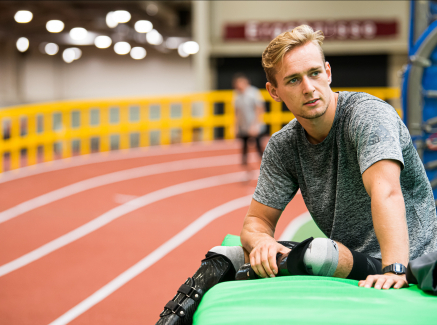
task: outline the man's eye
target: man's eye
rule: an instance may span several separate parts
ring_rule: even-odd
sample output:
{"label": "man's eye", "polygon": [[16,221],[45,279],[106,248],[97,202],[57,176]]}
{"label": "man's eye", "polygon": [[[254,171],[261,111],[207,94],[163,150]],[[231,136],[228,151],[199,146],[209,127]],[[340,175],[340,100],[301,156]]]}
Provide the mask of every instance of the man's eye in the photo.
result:
{"label": "man's eye", "polygon": [[312,76],[317,76],[321,73],[318,71],[316,71],[312,73]]}
{"label": "man's eye", "polygon": [[297,78],[293,78],[289,80],[289,83],[296,83],[297,82]]}

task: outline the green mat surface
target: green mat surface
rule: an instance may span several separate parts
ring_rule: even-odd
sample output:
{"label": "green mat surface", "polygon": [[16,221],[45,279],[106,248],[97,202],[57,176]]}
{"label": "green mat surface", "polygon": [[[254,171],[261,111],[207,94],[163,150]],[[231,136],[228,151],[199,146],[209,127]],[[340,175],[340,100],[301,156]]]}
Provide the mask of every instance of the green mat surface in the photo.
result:
{"label": "green mat surface", "polygon": [[[311,276],[290,276],[267,279],[263,279],[244,281],[234,281],[218,284],[206,293],[194,317],[194,325],[243,324],[259,325],[264,324],[291,324],[295,325],[322,324],[385,324],[437,324],[437,297],[426,293],[414,286],[398,290],[378,290],[371,288],[358,288],[358,281],[334,278]],[[239,236],[227,236],[222,244],[229,245],[239,245]]]}

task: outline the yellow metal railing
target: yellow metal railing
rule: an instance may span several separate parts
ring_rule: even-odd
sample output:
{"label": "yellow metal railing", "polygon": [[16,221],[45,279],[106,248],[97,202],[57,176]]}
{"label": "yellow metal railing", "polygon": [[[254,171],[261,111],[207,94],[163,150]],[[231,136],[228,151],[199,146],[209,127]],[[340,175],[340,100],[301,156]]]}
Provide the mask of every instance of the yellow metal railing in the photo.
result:
{"label": "yellow metal railing", "polygon": [[[97,152],[182,142],[205,141],[221,138],[226,139],[234,139],[234,111],[232,101],[233,91],[213,91],[205,93],[176,96],[122,99],[66,101],[18,106],[0,110],[0,172],[46,161]],[[266,102],[266,112],[263,118],[272,133],[280,130],[282,126],[295,117],[280,103],[273,101],[267,92],[263,89],[262,94]],[[355,88],[340,90],[363,91],[385,100],[400,98],[399,88]]]}

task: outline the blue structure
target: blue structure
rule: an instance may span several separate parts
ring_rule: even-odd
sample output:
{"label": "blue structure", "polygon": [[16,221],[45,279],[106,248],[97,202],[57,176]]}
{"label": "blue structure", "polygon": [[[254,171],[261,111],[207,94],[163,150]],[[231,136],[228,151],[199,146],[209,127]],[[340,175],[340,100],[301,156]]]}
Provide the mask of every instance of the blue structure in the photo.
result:
{"label": "blue structure", "polygon": [[402,103],[404,114],[404,122],[408,127],[416,148],[421,158],[424,163],[427,174],[433,188],[434,197],[437,197],[437,1],[411,1],[411,13],[409,47],[409,63],[405,71],[402,89]]}

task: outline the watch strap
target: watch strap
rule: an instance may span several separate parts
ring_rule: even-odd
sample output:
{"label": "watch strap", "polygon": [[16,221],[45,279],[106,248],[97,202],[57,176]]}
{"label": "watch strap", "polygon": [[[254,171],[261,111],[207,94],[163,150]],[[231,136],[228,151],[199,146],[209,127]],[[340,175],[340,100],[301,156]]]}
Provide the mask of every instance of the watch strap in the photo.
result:
{"label": "watch strap", "polygon": [[391,272],[397,274],[405,274],[406,272],[406,267],[402,264],[398,263],[394,263],[394,264],[389,265],[385,267],[382,271],[382,273],[386,273]]}

